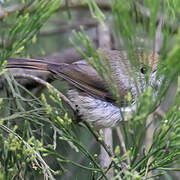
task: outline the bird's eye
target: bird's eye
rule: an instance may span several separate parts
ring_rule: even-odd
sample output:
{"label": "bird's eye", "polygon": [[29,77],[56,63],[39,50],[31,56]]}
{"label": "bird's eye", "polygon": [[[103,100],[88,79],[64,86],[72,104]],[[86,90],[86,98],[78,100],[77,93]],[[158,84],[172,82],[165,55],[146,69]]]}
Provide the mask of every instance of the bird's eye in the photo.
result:
{"label": "bird's eye", "polygon": [[147,72],[147,67],[144,66],[140,68],[140,70],[142,74],[146,74]]}

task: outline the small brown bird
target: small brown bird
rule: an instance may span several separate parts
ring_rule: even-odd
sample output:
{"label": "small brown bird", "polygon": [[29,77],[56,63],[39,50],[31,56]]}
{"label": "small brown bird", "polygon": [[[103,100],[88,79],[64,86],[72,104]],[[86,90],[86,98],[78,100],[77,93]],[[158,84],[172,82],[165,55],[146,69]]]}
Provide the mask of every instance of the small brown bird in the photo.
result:
{"label": "small brown bird", "polygon": [[[37,70],[48,71],[65,80],[71,84],[74,87],[68,91],[69,97],[73,104],[77,107],[78,113],[83,120],[92,122],[96,128],[112,127],[118,124],[122,120],[122,116],[121,111],[131,111],[131,108],[127,106],[125,99],[129,91],[132,96],[132,104],[134,104],[138,94],[137,87],[141,94],[146,88],[149,85],[154,88],[155,87],[159,87],[161,81],[155,81],[156,77],[156,73],[158,62],[158,55],[154,53],[150,53],[147,57],[141,53],[138,53],[137,58],[137,64],[133,66],[128,59],[127,53],[125,51],[111,50],[102,50],[105,56],[104,56],[99,59],[102,63],[108,60],[109,68],[115,83],[117,86],[120,99],[120,108],[116,103],[116,101],[109,89],[107,85],[95,69],[92,68],[85,60],[81,60],[70,64],[65,63],[65,59],[62,63],[53,63],[41,60],[31,59],[18,58],[14,58],[8,59],[7,64],[7,68],[21,68],[32,69]],[[149,84],[147,85],[145,78],[147,72],[149,72]],[[136,83],[132,75],[132,74],[136,77]]]}

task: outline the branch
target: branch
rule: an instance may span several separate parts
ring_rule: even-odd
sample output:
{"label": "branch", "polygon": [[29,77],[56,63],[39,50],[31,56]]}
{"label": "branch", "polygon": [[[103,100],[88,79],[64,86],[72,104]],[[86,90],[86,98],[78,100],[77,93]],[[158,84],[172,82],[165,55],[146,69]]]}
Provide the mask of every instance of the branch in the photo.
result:
{"label": "branch", "polygon": [[[158,12],[157,17],[157,24],[161,24],[159,23],[163,22],[163,26],[167,26],[165,27],[168,28],[171,32],[172,33],[177,33],[179,25],[179,23],[178,25],[176,21],[176,23],[171,21],[171,23],[168,18],[165,14]],[[138,21],[141,21],[142,23],[145,22],[141,19],[144,18],[142,19],[146,18],[146,20],[149,20],[151,18],[151,14],[149,9],[143,6],[136,0],[134,0],[134,2],[141,15],[141,16]]]}
{"label": "branch", "polygon": [[161,18],[156,29],[155,40],[154,39],[155,43],[155,52],[158,52],[159,53],[162,48],[163,44],[163,35],[162,31],[163,21]]}
{"label": "branch", "polygon": [[[0,8],[0,19],[2,19],[7,16],[17,11],[23,10],[25,8],[25,4],[15,4],[17,5],[13,5],[6,8]],[[78,0],[79,1],[72,1],[68,3],[68,7],[66,3],[64,3],[58,7],[57,11],[60,10],[66,10],[68,8],[85,8],[89,8],[87,3],[86,2],[82,2]],[[104,10],[110,10],[111,8],[110,4],[109,2],[105,2],[101,0],[96,0],[96,2],[99,7],[100,8]],[[32,7],[27,10],[29,11],[33,11],[34,9],[34,7]]]}
{"label": "branch", "polygon": [[113,154],[111,150],[107,145],[104,140],[99,138],[100,137],[98,133],[95,131],[94,130],[88,122],[84,121],[83,122],[91,133],[93,133],[91,134],[95,137],[96,141],[100,143],[101,146],[102,144],[102,146],[108,155],[109,157],[113,157]]}
{"label": "branch", "polygon": [[[100,23],[98,26],[98,33],[99,43],[99,47],[103,49],[111,49],[111,46],[110,33],[108,28],[105,30],[103,26]],[[110,156],[105,149],[101,147],[100,162],[103,169],[107,169],[110,165],[112,161],[111,158],[112,155]],[[104,142],[110,151],[113,151],[113,144],[112,133],[112,129],[110,128],[105,128],[107,129],[103,129]],[[113,168],[111,168],[107,173],[108,180],[109,178],[110,180],[113,176],[114,175]]]}
{"label": "branch", "polygon": [[42,36],[53,35],[61,33],[64,33],[69,31],[73,29],[74,30],[80,30],[80,27],[83,26],[85,30],[87,28],[92,28],[97,26],[97,21],[87,21],[85,22],[74,22],[74,23],[62,26],[59,28],[54,29],[52,30],[48,30],[40,32],[41,37]]}
{"label": "branch", "polygon": [[53,86],[49,83],[35,76],[27,74],[13,74],[14,77],[19,78],[23,78],[30,79],[37,82],[38,83],[42,85],[51,89],[56,92],[59,96],[61,98],[69,105],[74,112],[76,112],[76,110],[74,106],[69,99],[60,92]]}
{"label": "branch", "polygon": [[10,14],[15,13],[13,12],[19,11],[23,9],[24,9],[25,5],[23,4],[15,4],[17,5],[13,5],[6,8],[0,8],[0,19],[2,19]]}
{"label": "branch", "polygon": [[[89,8],[87,3],[86,2],[82,2],[79,0],[74,0],[76,1],[72,1],[68,2],[68,6],[64,3],[59,6],[59,8],[57,8],[57,11],[61,10],[65,10],[69,8],[69,9],[76,8],[83,8],[83,9],[87,8],[87,9]],[[1,8],[0,11],[0,19],[2,19],[10,14],[11,14],[17,11],[22,10],[26,7],[25,6],[24,4],[18,4],[5,8]],[[176,33],[178,29],[179,25],[175,24],[174,24],[168,20],[167,16],[164,16],[166,15],[162,13],[158,13],[157,20],[157,25],[162,19],[164,23],[164,25],[168,27],[172,33]],[[134,2],[139,11],[141,15],[139,16],[141,16],[138,20],[138,21],[142,21],[139,19],[143,19],[146,18],[147,20],[150,19],[150,13],[149,9],[143,6],[138,2],[135,0],[134,1]],[[111,11],[111,5],[109,2],[105,2],[102,0],[96,0],[96,2],[100,9],[105,10]],[[28,10],[28,11],[32,11],[34,10],[33,7],[30,7]],[[130,14],[132,11],[132,9],[130,9]],[[142,22],[143,24],[143,21]]]}
{"label": "branch", "polygon": [[[118,135],[119,141],[120,143],[122,148],[122,152],[123,154],[127,154],[127,151],[123,136],[121,132],[121,131],[120,127],[116,127],[117,137]],[[128,154],[127,157],[127,162],[130,166],[130,159]]]}
{"label": "branch", "polygon": [[[81,0],[73,0],[75,1],[70,0],[72,1],[68,2],[68,8],[66,3],[65,5],[65,3],[61,5],[58,9],[62,9],[73,8],[89,8],[87,3],[85,2],[79,1]],[[96,0],[96,4],[98,5],[100,9],[106,10],[110,10],[111,8],[111,6],[109,2],[105,2],[104,0]]]}

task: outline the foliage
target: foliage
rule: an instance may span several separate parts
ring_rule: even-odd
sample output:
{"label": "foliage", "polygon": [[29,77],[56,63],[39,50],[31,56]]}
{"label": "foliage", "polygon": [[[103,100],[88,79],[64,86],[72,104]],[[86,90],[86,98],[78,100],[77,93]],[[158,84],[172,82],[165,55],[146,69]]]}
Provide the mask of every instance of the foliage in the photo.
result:
{"label": "foliage", "polygon": [[[163,46],[156,79],[162,78],[161,86],[158,89],[157,98],[154,97],[155,90],[147,86],[146,91],[138,96],[136,108],[131,117],[123,115],[124,120],[120,125],[127,152],[121,152],[121,144],[115,147],[112,153],[105,145],[100,133],[94,132],[90,125],[88,126],[97,139],[99,144],[103,146],[113,161],[106,170],[102,169],[96,154],[89,151],[86,143],[81,141],[77,131],[76,124],[72,123],[73,118],[66,108],[57,92],[49,86],[47,86],[48,95],[42,94],[40,99],[17,82],[7,73],[3,69],[0,75],[5,77],[7,86],[4,86],[5,94],[3,98],[0,98],[0,110],[2,115],[0,117],[0,141],[1,145],[0,152],[0,160],[1,174],[0,179],[16,179],[23,177],[30,179],[40,177],[42,173],[45,179],[54,179],[65,173],[69,167],[65,164],[76,166],[85,170],[95,179],[108,179],[106,175],[110,168],[114,168],[115,173],[113,179],[147,179],[161,176],[164,172],[178,170],[180,169],[174,167],[179,160],[180,150],[180,140],[179,136],[180,132],[180,79],[178,79],[178,86],[175,98],[174,103],[166,115],[157,123],[154,122],[156,127],[150,147],[144,147],[145,136],[150,124],[146,124],[149,116],[164,98],[166,93],[173,81],[177,79],[180,67],[179,59],[180,41],[180,31],[176,36],[176,41],[174,46],[168,53],[169,47],[166,45]],[[34,43],[37,34],[43,25],[61,3],[61,0],[51,1],[42,0],[28,1],[23,2],[25,8],[3,19],[2,25],[8,25],[8,31],[5,27],[0,31],[3,42],[0,51],[0,67],[4,66],[7,58],[14,56],[22,56],[30,44]],[[128,53],[129,60],[133,63],[134,52],[137,48],[139,34],[143,33],[147,36],[150,43],[149,47],[142,46],[146,52],[148,47],[154,50],[155,44],[156,27],[158,16],[161,1],[154,0],[150,2],[145,0],[142,3],[150,10],[151,14],[149,22],[141,23],[136,24],[137,12],[133,10],[137,4],[132,0],[112,0],[111,3],[113,23],[117,39],[123,38],[124,46]],[[105,58],[102,51],[96,49],[91,40],[83,29],[79,32],[73,32],[78,41],[78,45],[72,40],[73,44],[87,60],[90,65],[97,70],[101,77],[105,80],[117,101],[119,103],[119,97],[116,85],[109,70],[109,64],[103,64],[98,60],[102,57]],[[87,2],[92,15],[105,26],[104,22],[105,16],[95,2],[88,0]],[[173,13],[174,17],[179,15],[179,6],[175,7],[173,3],[169,1],[165,1],[160,12],[171,16],[167,12]],[[68,156],[63,151],[57,152],[57,146],[59,145],[67,147],[71,147],[69,151],[74,153],[79,157],[84,156],[87,163],[81,163]],[[164,45],[171,37],[168,26],[163,29]],[[52,169],[47,159],[51,157],[56,164],[56,170]],[[78,47],[80,43],[92,57],[90,58]],[[149,82],[150,72],[147,76],[147,85]],[[132,73],[135,82],[137,77]],[[132,97],[126,97],[130,101]],[[25,98],[24,94],[30,96]],[[119,40],[118,45],[122,44]],[[148,23],[148,31],[146,27]],[[46,133],[47,128],[49,134]]]}

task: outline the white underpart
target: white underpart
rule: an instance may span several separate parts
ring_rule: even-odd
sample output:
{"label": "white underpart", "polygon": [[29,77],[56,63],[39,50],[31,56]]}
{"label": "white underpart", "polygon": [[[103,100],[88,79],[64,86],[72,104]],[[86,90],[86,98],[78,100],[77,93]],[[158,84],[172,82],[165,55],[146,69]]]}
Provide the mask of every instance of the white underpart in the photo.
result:
{"label": "white underpart", "polygon": [[[136,106],[135,102],[132,106],[126,107],[122,107],[120,108],[108,102],[95,98],[94,97],[89,95],[83,96],[78,90],[74,89],[73,90],[69,90],[68,93],[70,99],[74,105],[76,105],[78,110],[78,114],[82,117],[82,120],[89,121],[93,123],[94,127],[98,129],[101,128],[112,127],[116,126],[119,122],[123,120],[122,115],[124,116],[124,119],[126,119],[126,114],[128,118],[132,116],[132,113],[136,111]],[[155,79],[156,77],[156,72],[154,72],[151,76],[150,86],[154,89],[155,88],[159,88],[161,84],[162,78],[156,81]],[[139,93],[143,92],[146,86],[145,84],[145,80],[142,78],[138,81],[142,82],[138,84]],[[136,94],[137,94],[135,85],[132,81],[131,86],[131,93],[136,99]],[[155,89],[154,97],[158,96],[157,95],[156,91],[159,92]],[[128,85],[129,82],[127,81],[125,85],[129,86]]]}
{"label": "white underpart", "polygon": [[118,124],[122,119],[122,112],[127,113],[131,113],[132,111],[131,107],[123,108],[121,108],[121,109],[114,105],[108,102],[103,101],[99,99],[95,98],[91,96],[84,96],[80,94],[78,90],[69,90],[68,93],[70,100],[76,105],[78,110],[78,114],[82,117],[82,120],[92,122],[95,128],[99,129],[100,128],[112,127]]}

